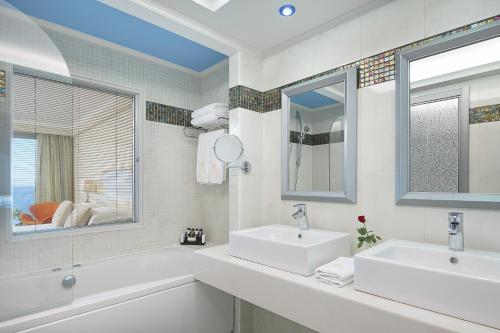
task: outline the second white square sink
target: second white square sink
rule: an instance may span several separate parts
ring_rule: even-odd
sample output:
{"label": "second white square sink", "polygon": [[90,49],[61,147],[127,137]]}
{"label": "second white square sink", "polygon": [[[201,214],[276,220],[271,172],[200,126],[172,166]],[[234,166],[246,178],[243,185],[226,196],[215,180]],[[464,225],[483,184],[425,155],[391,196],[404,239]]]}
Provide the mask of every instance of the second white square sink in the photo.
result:
{"label": "second white square sink", "polygon": [[271,225],[260,227],[229,232],[229,251],[230,255],[301,275],[308,276],[313,274],[316,268],[341,256],[351,256],[351,243],[350,234],[313,229],[301,231],[296,227],[281,225]]}
{"label": "second white square sink", "polygon": [[446,246],[395,240],[391,240],[359,253],[354,257],[355,273],[355,289],[433,311],[500,329],[500,254],[491,252],[470,250],[460,251],[452,251]]}

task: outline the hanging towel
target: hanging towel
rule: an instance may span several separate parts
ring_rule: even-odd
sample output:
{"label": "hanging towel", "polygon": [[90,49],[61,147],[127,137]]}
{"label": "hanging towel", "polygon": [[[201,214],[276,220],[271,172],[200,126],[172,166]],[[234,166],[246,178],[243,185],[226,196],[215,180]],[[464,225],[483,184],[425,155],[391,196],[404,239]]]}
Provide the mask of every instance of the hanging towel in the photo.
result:
{"label": "hanging towel", "polygon": [[353,282],[354,278],[354,263],[353,258],[340,257],[335,260],[322,266],[318,267],[315,271],[315,276],[320,282],[341,287],[349,284]]}
{"label": "hanging towel", "polygon": [[228,116],[229,114],[229,107],[227,103],[213,103],[211,104],[203,107],[192,112],[191,116],[193,117],[191,118],[198,118],[208,114],[214,113],[215,115],[220,117],[223,116]]}
{"label": "hanging towel", "polygon": [[198,138],[197,160],[196,175],[197,182],[201,184],[209,184],[210,182],[209,174],[210,158],[210,153],[212,149],[213,144],[212,139],[212,135],[209,131],[209,133],[201,133]]}
{"label": "hanging towel", "polygon": [[200,134],[198,138],[197,165],[196,174],[197,182],[201,184],[222,184],[226,178],[226,164],[215,157],[214,145],[216,140],[222,135],[226,133],[224,129]]}
{"label": "hanging towel", "polygon": [[216,140],[221,136],[225,134],[225,129],[214,131],[208,133],[211,134],[211,141],[212,143],[210,149],[210,156],[209,179],[209,184],[221,184],[225,181],[226,171],[226,163],[222,162],[216,157],[214,148]]}

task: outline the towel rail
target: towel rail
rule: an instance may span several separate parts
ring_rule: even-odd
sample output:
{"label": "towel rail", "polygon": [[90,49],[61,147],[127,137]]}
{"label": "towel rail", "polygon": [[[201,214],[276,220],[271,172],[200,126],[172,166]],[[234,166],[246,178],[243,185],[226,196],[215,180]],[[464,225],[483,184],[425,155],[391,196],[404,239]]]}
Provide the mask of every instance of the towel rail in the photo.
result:
{"label": "towel rail", "polygon": [[[210,125],[205,127],[201,126],[186,126],[183,128],[183,132],[186,137],[194,138],[198,138],[199,134],[202,133],[207,132],[211,130],[218,129],[228,129],[229,123],[229,118],[227,117],[218,117],[217,120],[217,124]],[[194,134],[190,134],[189,131],[194,131],[195,133]]]}

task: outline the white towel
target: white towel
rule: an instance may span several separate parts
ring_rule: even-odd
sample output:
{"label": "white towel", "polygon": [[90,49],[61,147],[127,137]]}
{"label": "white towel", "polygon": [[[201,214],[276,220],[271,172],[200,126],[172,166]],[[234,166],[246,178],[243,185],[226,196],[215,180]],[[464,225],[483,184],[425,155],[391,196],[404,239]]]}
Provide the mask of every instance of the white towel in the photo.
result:
{"label": "white towel", "polygon": [[340,257],[335,260],[322,266],[318,267],[315,271],[315,275],[318,281],[332,285],[340,287],[344,286],[353,282],[354,278],[354,263],[353,258]]}
{"label": "white towel", "polygon": [[353,282],[354,281],[354,277],[344,280],[335,280],[327,279],[320,277],[316,276],[316,278],[319,282],[334,286],[338,287],[342,287],[347,285]]}
{"label": "white towel", "polygon": [[193,117],[191,118],[198,118],[205,115],[212,113],[216,114],[218,116],[228,116],[229,114],[229,107],[227,103],[213,103],[211,104],[203,107],[192,112],[191,116]]}
{"label": "white towel", "polygon": [[222,184],[226,178],[226,164],[216,158],[214,148],[215,142],[221,135],[225,134],[225,130],[214,131],[205,133],[201,133],[198,138],[197,163],[196,176],[197,182],[201,184]]}
{"label": "white towel", "polygon": [[221,184],[225,181],[226,169],[226,163],[222,162],[216,157],[214,148],[216,140],[221,136],[225,134],[225,129],[214,131],[208,133],[211,134],[211,141],[212,143],[210,149],[210,156],[209,179],[209,184]]}
{"label": "white towel", "polygon": [[198,183],[203,184],[210,184],[209,172],[210,158],[210,154],[213,145],[211,132],[207,133],[201,133],[198,138],[197,160],[196,177]]}
{"label": "white towel", "polygon": [[210,113],[208,114],[197,118],[193,118],[190,123],[194,126],[205,127],[210,127],[218,124],[218,122],[219,116],[218,116],[214,113]]}

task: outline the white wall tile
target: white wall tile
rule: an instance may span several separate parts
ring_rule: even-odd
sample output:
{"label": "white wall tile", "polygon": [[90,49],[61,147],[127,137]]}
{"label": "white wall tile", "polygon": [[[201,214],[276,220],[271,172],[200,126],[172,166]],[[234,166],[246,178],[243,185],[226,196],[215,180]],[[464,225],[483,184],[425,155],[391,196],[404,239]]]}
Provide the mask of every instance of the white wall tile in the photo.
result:
{"label": "white wall tile", "polygon": [[398,0],[392,1],[381,7],[315,36],[267,56],[263,61],[263,90],[269,90],[341,65],[353,62],[368,56],[410,43],[414,41],[492,16],[500,14],[500,2],[493,0]]}
{"label": "white wall tile", "polygon": [[492,16],[500,13],[500,2],[495,0],[425,0],[425,36],[427,37],[456,28],[458,26],[478,21],[486,17]]}
{"label": "white wall tile", "polygon": [[424,38],[424,0],[414,0],[410,1],[401,0],[391,2],[375,10],[361,16],[361,30],[362,34],[361,41],[361,57],[365,57],[415,41]]}
{"label": "white wall tile", "polygon": [[233,87],[238,85],[242,85],[262,92],[262,73],[263,75],[262,59],[258,56],[249,53],[244,51],[239,51],[229,57],[229,69],[230,73],[229,80],[229,87]]}
{"label": "white wall tile", "polygon": [[379,85],[358,90],[358,168],[363,172],[386,171],[393,171],[395,168],[395,145],[394,141],[395,135],[395,84],[393,80]]}
{"label": "white wall tile", "polygon": [[274,158],[281,155],[281,112],[268,112],[263,114],[262,137],[266,141],[262,143],[262,175],[272,175],[277,176],[281,174],[281,159]]}
{"label": "white wall tile", "polygon": [[229,65],[227,64],[213,72],[203,76],[201,79],[201,93],[200,104],[198,107],[204,106],[215,102],[222,103],[228,103],[229,97],[228,90],[229,92]]}
{"label": "white wall tile", "polygon": [[352,59],[357,59],[361,58],[361,17],[357,17],[339,26],[313,37],[313,71],[319,73],[330,69],[339,66],[352,62]]}

